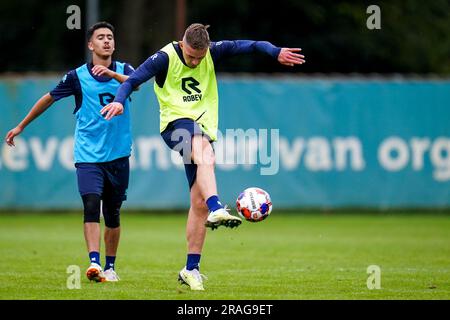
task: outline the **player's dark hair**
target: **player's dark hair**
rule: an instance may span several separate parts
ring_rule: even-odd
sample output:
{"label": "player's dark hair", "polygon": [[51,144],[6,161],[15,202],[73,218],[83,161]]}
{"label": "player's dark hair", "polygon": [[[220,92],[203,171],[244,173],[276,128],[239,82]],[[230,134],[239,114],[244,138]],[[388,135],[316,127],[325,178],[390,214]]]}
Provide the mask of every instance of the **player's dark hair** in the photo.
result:
{"label": "player's dark hair", "polygon": [[102,28],[106,28],[110,29],[114,34],[114,27],[109,23],[105,21],[101,21],[96,23],[89,28],[87,32],[87,39],[89,42],[95,30]]}
{"label": "player's dark hair", "polygon": [[210,25],[205,25],[198,23],[194,23],[189,26],[186,30],[184,36],[184,40],[194,49],[198,50],[202,50],[208,47],[209,47],[210,41],[209,35],[207,29]]}

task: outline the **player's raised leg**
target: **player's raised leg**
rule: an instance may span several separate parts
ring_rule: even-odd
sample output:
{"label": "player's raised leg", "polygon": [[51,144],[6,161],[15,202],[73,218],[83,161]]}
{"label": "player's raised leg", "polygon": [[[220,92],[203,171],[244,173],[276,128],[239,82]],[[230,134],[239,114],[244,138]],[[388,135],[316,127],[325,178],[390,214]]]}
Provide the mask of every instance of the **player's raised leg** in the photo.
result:
{"label": "player's raised leg", "polygon": [[206,137],[201,135],[196,135],[192,137],[192,159],[197,166],[196,181],[200,193],[206,201],[206,204],[210,212],[206,221],[205,225],[213,230],[221,225],[232,228],[239,226],[242,222],[240,218],[229,214],[220,201],[218,196],[214,169],[215,165],[215,157],[213,149],[210,143]]}

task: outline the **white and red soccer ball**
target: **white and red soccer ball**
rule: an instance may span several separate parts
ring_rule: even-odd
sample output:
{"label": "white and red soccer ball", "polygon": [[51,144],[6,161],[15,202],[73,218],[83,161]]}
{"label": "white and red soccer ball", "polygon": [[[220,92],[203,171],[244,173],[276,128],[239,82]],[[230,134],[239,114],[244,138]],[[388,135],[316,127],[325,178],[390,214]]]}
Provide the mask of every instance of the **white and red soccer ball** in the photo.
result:
{"label": "white and red soccer ball", "polygon": [[241,193],[239,195],[236,202],[236,208],[239,215],[244,219],[251,222],[256,222],[261,221],[267,218],[270,214],[272,210],[272,204],[270,196],[266,191],[260,188],[256,187],[251,187],[246,189]]}

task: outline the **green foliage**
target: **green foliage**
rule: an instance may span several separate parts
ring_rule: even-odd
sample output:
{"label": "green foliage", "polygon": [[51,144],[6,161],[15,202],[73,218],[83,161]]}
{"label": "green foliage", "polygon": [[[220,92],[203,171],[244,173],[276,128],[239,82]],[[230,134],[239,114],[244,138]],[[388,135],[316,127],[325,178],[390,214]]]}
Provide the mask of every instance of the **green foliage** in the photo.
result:
{"label": "green foliage", "polygon": [[[220,1],[193,0],[189,18],[211,24],[211,35],[215,39],[243,38],[269,40],[279,46],[302,47],[308,63],[303,66],[294,68],[291,72],[384,73],[426,73],[449,74],[450,62],[450,21],[450,2],[445,0],[425,2],[419,0],[399,1],[376,1],[381,10],[381,30],[369,30],[366,26],[366,21],[370,15],[366,13],[366,8],[373,2],[363,1],[337,1],[325,0],[303,1],[289,0],[277,1],[276,5],[271,2],[260,2],[256,5],[249,1]],[[281,71],[290,71],[264,59],[240,58],[219,67],[220,71],[250,71],[254,72]],[[211,12],[221,12],[216,16]]]}
{"label": "green foliage", "polygon": [[[305,65],[288,69],[263,56],[242,56],[230,59],[220,64],[217,70],[224,72],[362,73],[408,73],[450,75],[450,2],[446,0],[423,1],[419,0],[395,1],[381,0],[376,3],[381,8],[381,30],[370,30],[365,26],[369,15],[365,11],[372,2],[348,0],[343,1],[323,0],[283,0],[272,2],[241,0],[186,0],[187,15],[185,23],[200,22],[211,25],[210,32],[212,40],[242,39],[267,40],[279,46],[302,47],[307,60]],[[0,6],[0,44],[2,48],[2,58],[0,62],[0,71],[67,71],[83,62],[86,43],[84,38],[85,0],[54,0],[44,1],[28,0],[24,1],[1,1]],[[116,56],[137,66],[165,44],[175,38],[175,0],[159,2],[137,0],[130,2],[123,0],[101,0],[100,5],[100,19],[112,22],[116,27],[118,40]],[[66,7],[72,4],[80,5],[83,16],[83,30],[67,30],[66,25]]]}

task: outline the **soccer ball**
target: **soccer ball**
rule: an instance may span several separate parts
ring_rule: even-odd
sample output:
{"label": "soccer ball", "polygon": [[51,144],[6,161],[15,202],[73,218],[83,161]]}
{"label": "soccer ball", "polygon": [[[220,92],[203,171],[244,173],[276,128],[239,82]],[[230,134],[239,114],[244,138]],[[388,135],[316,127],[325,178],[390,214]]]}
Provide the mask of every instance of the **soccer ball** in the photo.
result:
{"label": "soccer ball", "polygon": [[251,222],[256,222],[261,221],[267,218],[270,214],[272,210],[272,204],[270,196],[266,191],[260,188],[255,187],[251,187],[246,189],[241,193],[239,195],[236,202],[236,208],[239,215],[244,219]]}

